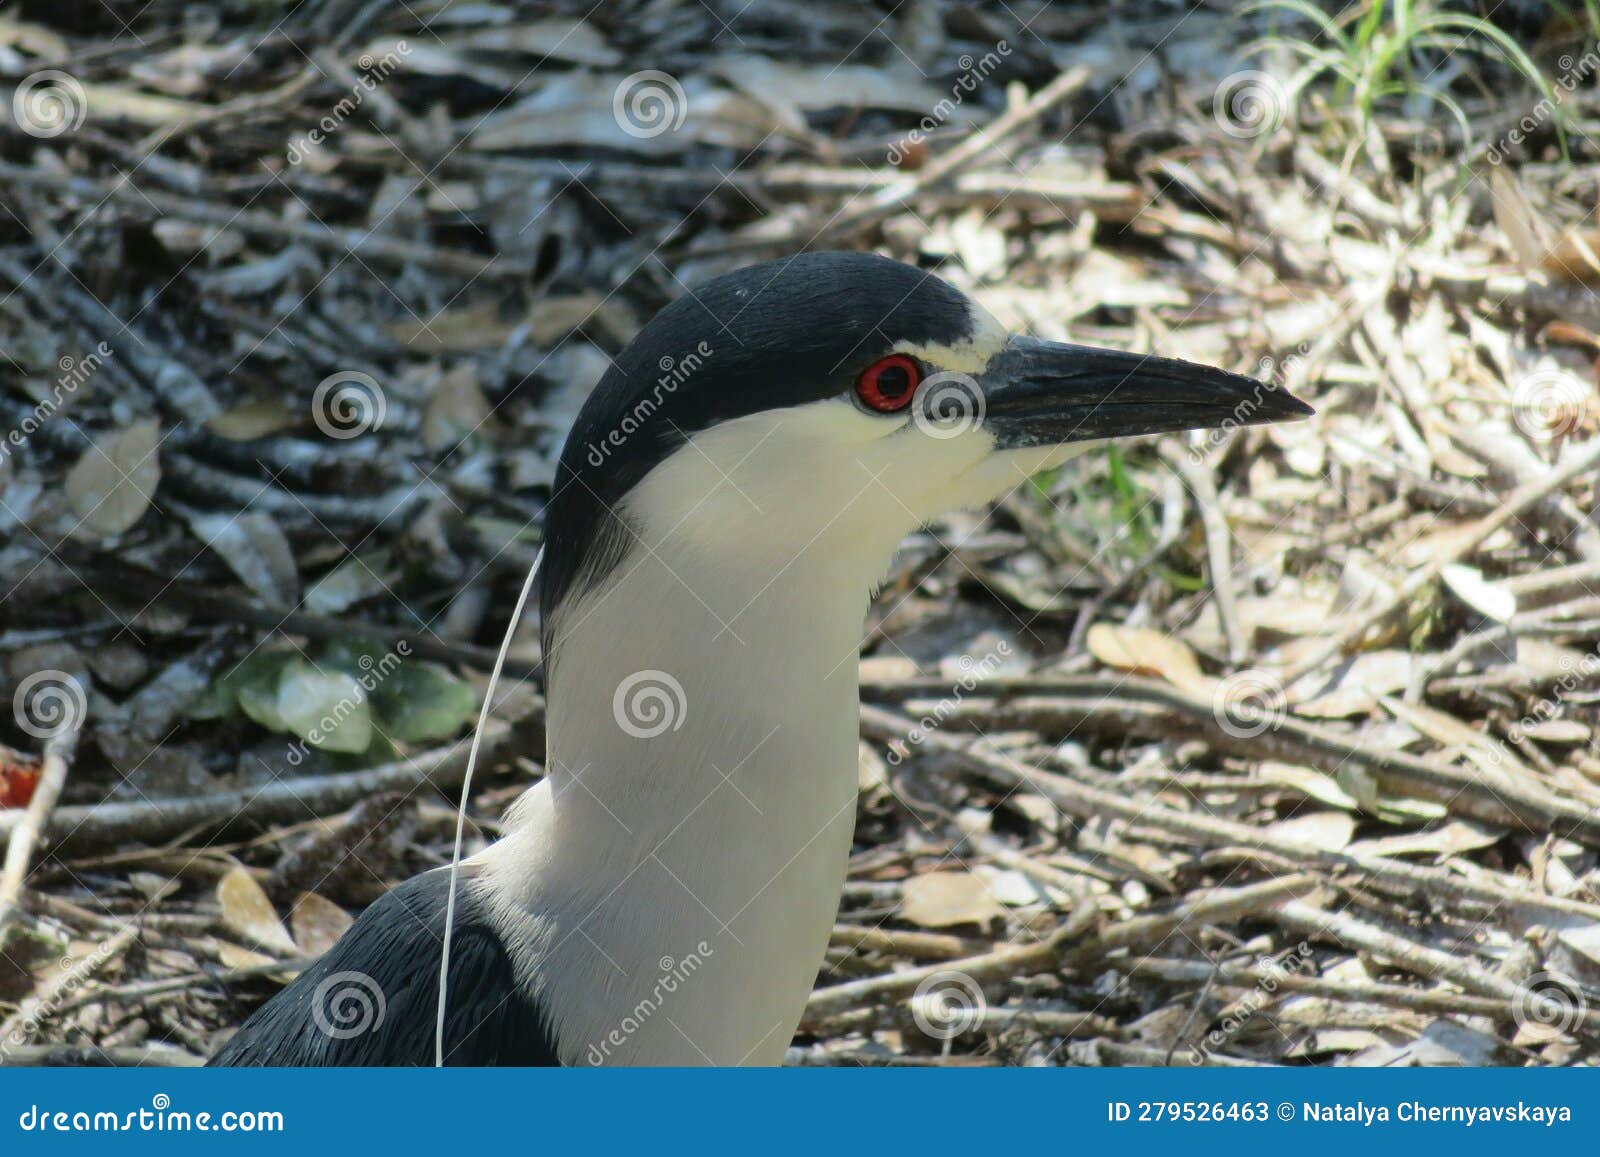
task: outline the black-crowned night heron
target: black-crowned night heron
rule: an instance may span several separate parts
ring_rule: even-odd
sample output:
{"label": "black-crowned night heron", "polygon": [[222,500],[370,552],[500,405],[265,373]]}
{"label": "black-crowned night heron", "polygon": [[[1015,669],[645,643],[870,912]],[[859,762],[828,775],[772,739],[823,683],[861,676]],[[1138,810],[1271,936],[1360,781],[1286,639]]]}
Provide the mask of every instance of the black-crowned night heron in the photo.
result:
{"label": "black-crowned night heron", "polygon": [[[1306,416],[1309,407],[1254,380],[1198,364],[1011,336],[966,295],[931,274],[878,256],[815,252],[717,277],[662,310],[624,351],[584,405],[563,451],[546,520],[540,594],[547,688],[547,775],[512,808],[503,838],[461,865],[455,891],[442,1054],[450,1064],[777,1064],[798,1024],[829,938],[850,852],[858,786],[858,646],[867,604],[901,538],[944,511],[983,504],[1100,439]],[[214,1060],[225,1065],[433,1065],[450,870],[437,869],[405,882],[369,908],[336,946],[245,1022]]]}

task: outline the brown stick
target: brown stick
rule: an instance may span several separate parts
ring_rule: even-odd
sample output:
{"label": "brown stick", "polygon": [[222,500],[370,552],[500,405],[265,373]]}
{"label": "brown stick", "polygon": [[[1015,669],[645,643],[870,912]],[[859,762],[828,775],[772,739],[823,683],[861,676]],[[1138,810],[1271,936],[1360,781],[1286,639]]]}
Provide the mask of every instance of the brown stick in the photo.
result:
{"label": "brown stick", "polygon": [[1422,566],[1415,570],[1390,594],[1352,623],[1335,633],[1320,647],[1283,673],[1283,682],[1289,683],[1335,659],[1348,647],[1354,645],[1376,624],[1401,608],[1419,592],[1436,581],[1445,567],[1472,553],[1497,530],[1542,503],[1545,499],[1577,478],[1600,469],[1600,438],[1595,438],[1560,467],[1516,487],[1496,510],[1479,519],[1470,532],[1450,541]]}
{"label": "brown stick", "polygon": [[[1069,732],[1080,727],[1122,736],[1135,735],[1163,738],[1203,738],[1214,750],[1251,759],[1277,758],[1306,762],[1331,773],[1352,765],[1372,773],[1382,791],[1439,801],[1458,814],[1535,833],[1555,831],[1560,835],[1600,847],[1600,816],[1587,807],[1551,794],[1535,783],[1501,777],[1487,784],[1481,772],[1363,744],[1333,730],[1284,714],[1257,736],[1242,738],[1223,730],[1210,703],[1198,701],[1168,684],[1135,676],[993,678],[982,683],[982,697],[969,696],[953,707],[943,703],[940,716],[945,726],[972,722],[986,731],[1016,729]],[[906,711],[919,713],[920,705],[909,698],[919,692],[948,695],[948,682],[921,680],[863,684],[863,691],[901,698]],[[868,722],[871,708],[863,709],[863,722]],[[883,738],[903,737],[904,730]]]}
{"label": "brown stick", "polygon": [[0,869],[0,938],[16,909],[33,854],[56,808],[78,740],[82,723],[81,712],[69,705],[65,710],[60,729],[46,741],[40,777],[28,807],[10,829],[3,869]]}
{"label": "brown stick", "polygon": [[[344,774],[301,777],[199,797],[59,808],[47,828],[56,850],[104,847],[128,840],[150,843],[171,839],[196,829],[259,828],[273,824],[292,823],[342,810],[371,795],[386,792],[410,792],[423,787],[444,788],[459,786],[464,772],[470,738],[463,738],[449,745],[374,768]],[[484,743],[490,751],[508,739],[511,728],[502,722],[485,723]],[[0,812],[0,832],[10,832],[20,821]]]}
{"label": "brown stick", "polygon": [[85,958],[62,970],[37,994],[23,1001],[13,1014],[0,1023],[0,1063],[6,1061],[10,1047],[27,1044],[38,1030],[42,1022],[57,1013],[64,1002],[96,972],[127,949],[140,932],[137,926],[130,924],[124,926]]}
{"label": "brown stick", "polygon": [[920,194],[951,176],[998,143],[1039,118],[1088,83],[1090,72],[1079,66],[1060,74],[1023,104],[1009,110],[951,150],[931,162],[914,177],[896,182],[878,192],[858,208],[841,214],[817,229],[817,241],[832,242],[855,233],[899,209]]}
{"label": "brown stick", "polygon": [[[1130,823],[1159,829],[1204,847],[1244,848],[1276,855],[1294,863],[1334,872],[1350,872],[1407,892],[1448,894],[1459,900],[1470,900],[1509,920],[1519,910],[1544,910],[1565,918],[1576,915],[1592,921],[1600,918],[1599,906],[1533,892],[1518,893],[1440,871],[1382,858],[1316,850],[1248,825],[1207,815],[1185,813],[1163,804],[1089,786],[986,749],[973,742],[940,732],[924,732],[921,745],[949,753],[985,779],[1007,790],[1021,789],[1039,794],[1067,813],[1088,818],[1116,817]],[[878,708],[862,707],[863,732],[884,742],[908,734],[912,720]]]}
{"label": "brown stick", "polygon": [[914,993],[919,985],[944,973],[958,972],[973,982],[1007,979],[1098,960],[1110,952],[1164,939],[1185,924],[1230,920],[1287,901],[1315,886],[1309,874],[1297,875],[1235,889],[1219,889],[1169,910],[1126,921],[1067,949],[1067,943],[1086,931],[1096,912],[1090,905],[1084,905],[1046,939],[1032,944],[1005,947],[987,953],[837,985],[814,992],[806,1008],[805,1022],[821,1021],[864,1004],[901,999]]}

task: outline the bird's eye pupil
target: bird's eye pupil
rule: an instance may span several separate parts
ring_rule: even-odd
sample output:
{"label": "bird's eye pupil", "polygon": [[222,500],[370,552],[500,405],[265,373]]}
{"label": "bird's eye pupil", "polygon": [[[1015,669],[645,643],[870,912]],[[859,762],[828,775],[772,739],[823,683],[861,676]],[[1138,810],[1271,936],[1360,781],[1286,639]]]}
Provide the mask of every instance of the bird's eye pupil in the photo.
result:
{"label": "bird's eye pupil", "polygon": [[922,374],[917,363],[905,355],[895,354],[881,359],[870,366],[861,374],[856,387],[856,395],[867,408],[885,413],[903,410],[910,402]]}
{"label": "bird's eye pupil", "polygon": [[897,365],[891,365],[880,372],[877,378],[877,390],[886,398],[898,398],[910,388],[910,375],[904,367]]}

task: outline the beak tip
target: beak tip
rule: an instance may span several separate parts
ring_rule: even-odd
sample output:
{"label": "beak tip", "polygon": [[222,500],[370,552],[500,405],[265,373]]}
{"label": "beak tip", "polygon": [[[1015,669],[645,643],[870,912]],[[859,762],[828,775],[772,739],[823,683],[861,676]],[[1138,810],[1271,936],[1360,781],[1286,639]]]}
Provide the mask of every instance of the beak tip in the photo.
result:
{"label": "beak tip", "polygon": [[1315,416],[1316,410],[1306,402],[1285,392],[1281,395],[1283,404],[1283,412],[1280,420],[1301,420]]}
{"label": "beak tip", "polygon": [[1242,407],[1237,416],[1243,419],[1239,424],[1254,425],[1303,420],[1314,416],[1316,412],[1312,406],[1281,387],[1254,379],[1244,379],[1252,388],[1250,401]]}

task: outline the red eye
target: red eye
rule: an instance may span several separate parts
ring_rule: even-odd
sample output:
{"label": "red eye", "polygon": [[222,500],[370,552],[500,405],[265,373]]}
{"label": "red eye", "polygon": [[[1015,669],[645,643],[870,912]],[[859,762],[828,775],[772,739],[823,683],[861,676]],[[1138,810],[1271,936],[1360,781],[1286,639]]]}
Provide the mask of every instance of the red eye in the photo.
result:
{"label": "red eye", "polygon": [[915,361],[905,355],[890,355],[872,364],[861,374],[856,387],[857,396],[870,409],[881,412],[893,412],[903,409],[910,403],[920,380],[920,371]]}

